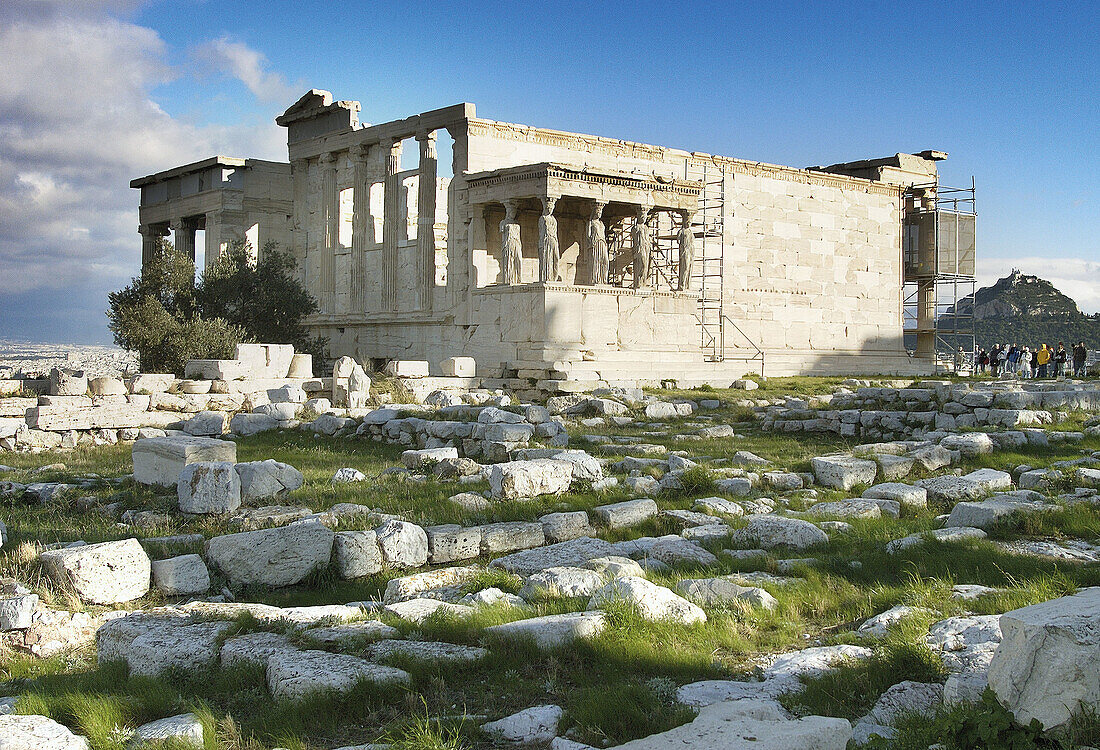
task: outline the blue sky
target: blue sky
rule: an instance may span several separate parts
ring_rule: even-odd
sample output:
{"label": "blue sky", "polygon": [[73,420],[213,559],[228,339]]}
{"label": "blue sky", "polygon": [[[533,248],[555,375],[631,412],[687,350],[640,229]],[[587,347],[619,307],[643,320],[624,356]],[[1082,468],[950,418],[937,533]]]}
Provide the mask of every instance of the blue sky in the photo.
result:
{"label": "blue sky", "polygon": [[968,184],[973,174],[979,190],[979,273],[986,284],[1015,267],[1050,279],[1089,312],[1100,312],[1100,202],[1094,182],[1100,155],[1100,48],[1091,4],[921,3],[382,3],[86,0],[78,2],[12,0],[0,10],[0,52],[21,62],[0,81],[0,337],[105,342],[105,295],[137,272],[140,252],[134,194],[127,179],[215,153],[285,159],[285,140],[271,119],[311,86],[362,102],[362,120],[379,122],[462,101],[474,101],[481,116],[796,166],[809,166],[932,148],[951,153],[940,169],[943,183]]}

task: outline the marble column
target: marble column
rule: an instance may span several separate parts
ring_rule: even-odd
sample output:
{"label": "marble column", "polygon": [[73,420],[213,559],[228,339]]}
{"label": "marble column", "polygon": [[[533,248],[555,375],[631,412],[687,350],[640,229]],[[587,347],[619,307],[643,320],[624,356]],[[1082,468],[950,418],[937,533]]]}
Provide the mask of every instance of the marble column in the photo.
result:
{"label": "marble column", "polygon": [[589,285],[600,285],[607,284],[610,268],[606,232],[602,217],[606,202],[594,201],[593,207],[587,227],[585,248],[588,262],[588,275],[584,282]]}
{"label": "marble column", "polygon": [[517,285],[522,283],[522,247],[520,227],[518,220],[518,201],[513,199],[504,200],[506,215],[500,224],[501,242],[501,283],[505,285]]}
{"label": "marble column", "polygon": [[420,151],[418,175],[418,204],[416,268],[418,307],[423,310],[432,310],[434,302],[436,263],[436,241],[435,236],[437,166],[436,132],[417,135]]}
{"label": "marble column", "polygon": [[395,311],[397,307],[398,247],[400,196],[400,180],[399,176],[402,147],[401,141],[390,141],[386,146],[388,150],[384,183],[384,203],[383,238],[381,268],[382,277],[381,284],[382,310]]}
{"label": "marble column", "polygon": [[680,210],[681,226],[677,236],[678,244],[678,290],[687,292],[690,288],[695,254],[695,239],[692,224],[695,212],[687,210]]}
{"label": "marble column", "polygon": [[359,144],[351,147],[350,154],[353,169],[352,250],[350,282],[351,312],[356,313],[365,312],[367,304],[366,256],[369,236],[368,231],[373,232],[373,220],[370,210],[370,184],[368,169],[369,145]]}
{"label": "marble column", "polygon": [[543,210],[538,222],[539,238],[538,250],[539,254],[539,281],[544,282],[553,282],[560,281],[559,273],[560,251],[557,222],[553,214],[557,198],[545,196],[542,200]]}
{"label": "marble column", "polygon": [[321,155],[320,162],[322,173],[322,201],[321,214],[323,230],[320,262],[319,285],[319,301],[322,313],[335,313],[335,259],[339,228],[339,207],[338,203],[336,153],[329,152]]}
{"label": "marble column", "polygon": [[169,223],[173,234],[173,239],[175,250],[189,257],[194,262],[196,257],[195,236],[195,227],[193,222],[183,219],[177,219]]}
{"label": "marble column", "polygon": [[633,269],[633,288],[638,289],[649,287],[650,258],[652,250],[652,235],[647,223],[648,215],[648,207],[643,205],[638,206],[634,225],[631,229]]}
{"label": "marble column", "polygon": [[160,240],[164,235],[163,231],[150,225],[140,225],[138,231],[142,238],[142,269],[144,270],[156,254],[160,244]]}

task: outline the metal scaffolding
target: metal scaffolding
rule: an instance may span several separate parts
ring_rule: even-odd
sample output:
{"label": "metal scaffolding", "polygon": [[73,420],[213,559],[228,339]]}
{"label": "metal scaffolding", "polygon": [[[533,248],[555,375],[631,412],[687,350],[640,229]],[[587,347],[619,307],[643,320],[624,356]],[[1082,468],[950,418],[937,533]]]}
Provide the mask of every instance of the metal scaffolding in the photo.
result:
{"label": "metal scaffolding", "polygon": [[976,192],[973,180],[970,188],[949,188],[935,182],[911,185],[904,193],[905,213],[903,228],[903,322],[907,348],[916,356],[938,362],[947,354],[945,365],[956,371],[972,365],[975,351],[973,304],[976,284],[975,273],[976,239]]}

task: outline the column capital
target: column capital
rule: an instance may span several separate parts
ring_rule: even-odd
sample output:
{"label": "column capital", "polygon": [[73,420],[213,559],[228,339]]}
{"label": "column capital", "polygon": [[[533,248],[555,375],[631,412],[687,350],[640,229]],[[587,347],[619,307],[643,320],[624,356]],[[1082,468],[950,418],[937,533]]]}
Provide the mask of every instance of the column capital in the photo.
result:
{"label": "column capital", "polygon": [[349,149],[349,154],[352,160],[356,162],[365,162],[369,156],[370,148],[370,144],[360,143],[352,145]]}
{"label": "column capital", "polygon": [[400,164],[402,152],[402,142],[399,140],[391,140],[386,143],[387,152],[386,175],[392,175],[397,174],[400,170]]}
{"label": "column capital", "polygon": [[290,160],[290,163],[292,171],[299,171],[307,169],[309,163],[309,159],[303,157]]}
{"label": "column capital", "polygon": [[319,161],[321,165],[327,167],[335,165],[336,159],[336,152],[325,152],[319,156]]}

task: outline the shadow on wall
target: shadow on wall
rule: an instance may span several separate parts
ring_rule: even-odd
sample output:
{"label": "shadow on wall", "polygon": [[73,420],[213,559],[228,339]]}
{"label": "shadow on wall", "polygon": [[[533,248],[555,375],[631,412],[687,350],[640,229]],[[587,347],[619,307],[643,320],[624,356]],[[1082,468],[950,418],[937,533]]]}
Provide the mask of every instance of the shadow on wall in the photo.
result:
{"label": "shadow on wall", "polygon": [[[812,357],[801,374],[838,376],[843,375],[874,375],[925,376],[935,374],[935,361],[909,356],[903,345],[901,336],[876,336],[866,340],[858,350],[835,350],[812,352]],[[769,360],[774,356],[769,352]],[[782,357],[776,353],[776,358]]]}

